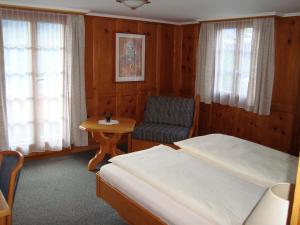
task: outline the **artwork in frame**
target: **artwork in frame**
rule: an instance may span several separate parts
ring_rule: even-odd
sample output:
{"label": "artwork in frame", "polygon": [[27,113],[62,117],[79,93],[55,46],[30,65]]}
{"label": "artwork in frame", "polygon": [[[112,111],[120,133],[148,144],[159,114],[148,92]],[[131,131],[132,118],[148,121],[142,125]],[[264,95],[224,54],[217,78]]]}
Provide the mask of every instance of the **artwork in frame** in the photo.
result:
{"label": "artwork in frame", "polygon": [[120,33],[116,33],[116,82],[145,81],[145,35],[135,34]]}

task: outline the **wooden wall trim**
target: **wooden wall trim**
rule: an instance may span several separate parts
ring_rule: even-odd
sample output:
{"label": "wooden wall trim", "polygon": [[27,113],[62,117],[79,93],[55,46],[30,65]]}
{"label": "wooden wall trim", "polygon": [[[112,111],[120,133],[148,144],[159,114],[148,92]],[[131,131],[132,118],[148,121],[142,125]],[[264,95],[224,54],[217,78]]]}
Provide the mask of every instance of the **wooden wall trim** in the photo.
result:
{"label": "wooden wall trim", "polygon": [[229,18],[218,19],[206,20],[202,20],[198,22],[201,23],[209,23],[214,22],[233,21],[248,20],[255,19],[268,18],[272,18],[281,17],[275,14],[272,15],[266,15],[250,16],[243,17]]}
{"label": "wooden wall trim", "polygon": [[73,154],[80,153],[89,151],[98,150],[99,149],[99,145],[97,144],[93,144],[85,147],[73,147],[68,149],[64,149],[60,151],[54,151],[38,152],[34,152],[24,157],[26,161],[29,160],[36,160],[50,158],[54,157],[58,157]]}
{"label": "wooden wall trim", "polygon": [[181,22],[168,21],[164,20],[151,19],[139,17],[135,17],[125,16],[111,14],[101,13],[89,13],[86,15],[91,16],[105,18],[121,19],[126,20],[137,21],[142,22],[146,22],[162,24],[179,25],[183,25],[184,23],[188,23],[188,24],[192,23],[194,24],[199,22],[195,21]]}

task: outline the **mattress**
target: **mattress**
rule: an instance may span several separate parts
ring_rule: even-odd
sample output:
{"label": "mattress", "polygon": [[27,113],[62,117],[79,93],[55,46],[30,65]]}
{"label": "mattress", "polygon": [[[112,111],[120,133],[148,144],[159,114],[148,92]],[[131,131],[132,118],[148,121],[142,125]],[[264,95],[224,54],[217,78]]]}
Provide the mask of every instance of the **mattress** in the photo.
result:
{"label": "mattress", "polygon": [[[147,150],[119,156],[115,157],[110,160],[113,164],[147,185],[176,202],[210,224],[229,225],[241,225],[253,209],[267,188],[259,186],[233,175],[198,158],[183,151],[173,149],[166,146],[161,145]],[[185,223],[172,223],[175,224],[187,224]],[[194,223],[198,225],[203,223]],[[163,209],[158,211],[164,211]]]}
{"label": "mattress", "polygon": [[220,134],[212,134],[210,135],[200,136],[174,143],[189,153],[204,160],[208,161],[213,164],[223,167],[223,169],[229,170],[239,176],[256,184],[267,187],[277,183],[295,183],[297,173],[298,157],[293,156],[255,143],[231,136]]}
{"label": "mattress", "polygon": [[102,179],[116,189],[146,209],[166,223],[172,225],[200,225],[214,225],[215,223],[204,217],[206,216],[200,216],[195,213],[182,205],[175,201],[167,195],[159,191],[150,185],[134,176],[117,166],[112,164],[109,164],[102,167],[99,173]]}

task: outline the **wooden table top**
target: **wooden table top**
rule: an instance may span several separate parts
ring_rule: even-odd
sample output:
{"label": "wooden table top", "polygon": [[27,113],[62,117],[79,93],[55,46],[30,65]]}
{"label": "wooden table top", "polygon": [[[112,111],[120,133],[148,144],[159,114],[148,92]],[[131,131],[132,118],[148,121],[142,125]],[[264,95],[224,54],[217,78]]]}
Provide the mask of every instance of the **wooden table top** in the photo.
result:
{"label": "wooden table top", "polygon": [[120,133],[120,134],[132,132],[134,128],[136,122],[134,119],[118,117],[114,117],[111,119],[120,121],[119,122],[119,124],[111,125],[106,125],[98,124],[99,118],[91,118],[83,122],[82,123],[79,128],[86,131],[90,132],[94,132],[113,133]]}
{"label": "wooden table top", "polygon": [[9,215],[11,214],[11,210],[6,201],[6,200],[3,195],[1,191],[0,192],[0,217],[4,217]]}

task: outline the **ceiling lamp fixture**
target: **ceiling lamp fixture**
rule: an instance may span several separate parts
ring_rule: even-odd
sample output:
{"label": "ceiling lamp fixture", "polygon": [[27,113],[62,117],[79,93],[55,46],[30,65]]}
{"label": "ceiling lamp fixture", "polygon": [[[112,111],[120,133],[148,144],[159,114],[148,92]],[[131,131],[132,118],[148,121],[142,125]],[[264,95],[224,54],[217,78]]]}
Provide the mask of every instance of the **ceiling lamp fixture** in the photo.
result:
{"label": "ceiling lamp fixture", "polygon": [[148,4],[151,2],[148,0],[116,0],[117,2],[122,3],[126,6],[134,10],[135,9],[136,9],[144,5],[144,4]]}

